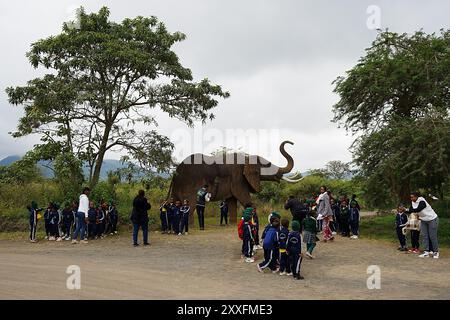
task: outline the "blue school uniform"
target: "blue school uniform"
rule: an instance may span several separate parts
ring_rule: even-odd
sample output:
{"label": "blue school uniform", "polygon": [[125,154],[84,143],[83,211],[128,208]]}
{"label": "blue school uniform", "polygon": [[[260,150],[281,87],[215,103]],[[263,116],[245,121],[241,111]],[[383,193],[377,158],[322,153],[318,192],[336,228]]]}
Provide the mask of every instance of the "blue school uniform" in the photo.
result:
{"label": "blue school uniform", "polygon": [[279,256],[280,272],[286,272],[290,273],[290,269],[289,260],[287,252],[287,239],[289,234],[289,230],[282,226],[279,232]]}
{"label": "blue school uniform", "polygon": [[183,205],[180,209],[180,225],[179,232],[182,233],[188,232],[189,222],[190,208],[191,207],[187,205]]}
{"label": "blue school uniform", "polygon": [[293,274],[294,278],[298,278],[300,275],[300,269],[302,260],[301,253],[301,236],[299,232],[297,231],[291,231],[288,236],[287,243],[287,252],[288,252],[291,271]]}
{"label": "blue school uniform", "polygon": [[263,245],[264,255],[264,261],[259,264],[260,269],[264,269],[268,267],[273,271],[276,270],[277,259],[278,257],[279,237],[279,233],[277,228],[271,226],[266,228],[264,235]]}
{"label": "blue school uniform", "polygon": [[251,258],[253,255],[253,249],[254,241],[252,231],[252,227],[250,223],[248,222],[244,222],[243,229],[243,235],[242,254],[247,258]]}

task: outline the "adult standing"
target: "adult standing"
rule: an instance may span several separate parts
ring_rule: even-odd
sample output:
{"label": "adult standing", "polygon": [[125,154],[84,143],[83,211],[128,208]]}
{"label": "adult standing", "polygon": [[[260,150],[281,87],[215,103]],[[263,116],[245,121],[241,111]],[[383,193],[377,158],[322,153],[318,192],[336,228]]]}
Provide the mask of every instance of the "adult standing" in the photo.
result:
{"label": "adult standing", "polygon": [[86,236],[86,220],[88,219],[89,203],[90,188],[85,186],[82,193],[79,198],[79,202],[78,209],[76,215],[76,227],[72,239],[72,244],[78,244],[78,235],[80,235],[80,239],[81,243],[88,243]]}
{"label": "adult standing", "polygon": [[199,225],[200,230],[204,230],[204,213],[207,200],[208,202],[209,200],[208,185],[205,184],[205,185],[200,188],[197,192],[197,196],[196,209],[198,217]]}
{"label": "adult standing", "polygon": [[[411,202],[411,206],[408,211],[410,213],[417,213],[418,217],[421,222],[420,230],[422,234],[423,238],[423,243],[424,251],[419,257],[423,258],[431,256],[436,259],[440,258],[439,257],[438,234],[438,227],[439,219],[436,213],[424,198],[417,192],[412,192],[410,196]],[[432,247],[430,249],[430,242]]]}
{"label": "adult standing", "polygon": [[148,202],[147,197],[146,199],[144,190],[139,190],[138,194],[133,201],[133,208],[131,216],[131,220],[133,224],[133,244],[135,247],[139,245],[138,242],[138,236],[139,228],[141,228],[143,233],[143,245],[149,245],[148,238],[148,225],[149,221],[148,212],[151,208],[151,206]]}
{"label": "adult standing", "polygon": [[320,186],[320,194],[316,201],[317,206],[318,220],[322,220],[322,225],[323,239],[325,242],[329,240],[333,240],[334,238],[329,224],[333,214],[331,207],[330,197],[327,191],[327,186]]}
{"label": "adult standing", "polygon": [[301,226],[302,226],[302,222],[306,216],[308,212],[309,211],[307,207],[292,195],[290,195],[288,200],[286,200],[284,207],[286,210],[290,210],[290,211],[292,215],[292,220],[294,221],[298,221],[300,225]]}

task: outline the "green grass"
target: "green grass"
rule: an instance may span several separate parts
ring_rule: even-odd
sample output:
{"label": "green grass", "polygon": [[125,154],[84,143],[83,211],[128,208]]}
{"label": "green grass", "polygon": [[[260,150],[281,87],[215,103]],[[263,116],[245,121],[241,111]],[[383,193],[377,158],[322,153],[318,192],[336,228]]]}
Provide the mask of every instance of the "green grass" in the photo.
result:
{"label": "green grass", "polygon": [[[398,240],[395,229],[395,217],[392,215],[382,215],[384,216],[369,217],[365,217],[361,220],[360,229],[361,237],[378,240],[382,240],[397,244]],[[450,218],[446,217],[439,217],[439,227],[438,232],[439,246],[445,248],[450,248]]]}

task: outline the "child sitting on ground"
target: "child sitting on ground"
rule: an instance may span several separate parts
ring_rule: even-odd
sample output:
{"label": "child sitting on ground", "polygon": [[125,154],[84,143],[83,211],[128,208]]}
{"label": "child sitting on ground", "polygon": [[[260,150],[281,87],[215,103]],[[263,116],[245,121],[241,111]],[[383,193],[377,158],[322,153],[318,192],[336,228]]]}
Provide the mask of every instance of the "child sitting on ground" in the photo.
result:
{"label": "child sitting on ground", "polygon": [[303,226],[303,241],[306,245],[307,250],[306,252],[306,256],[311,259],[312,259],[316,258],[312,255],[312,253],[316,245],[317,229],[317,225],[316,220],[313,215],[313,213],[309,213],[306,217],[302,222]]}
{"label": "child sitting on ground", "polygon": [[396,231],[397,235],[400,245],[397,250],[403,251],[407,251],[406,241],[406,237],[403,231],[404,228],[408,220],[408,218],[405,212],[405,208],[403,204],[399,204],[397,208],[395,224],[396,226]]}
{"label": "child sitting on ground", "polygon": [[292,275],[290,266],[289,259],[286,248],[287,248],[287,240],[289,233],[289,220],[285,218],[284,217],[281,221],[281,227],[279,233],[279,257],[280,271],[280,275]]}
{"label": "child sitting on ground", "polygon": [[300,280],[305,278],[300,275],[300,271],[302,259],[301,248],[301,236],[299,231],[300,229],[300,225],[298,221],[292,221],[292,231],[289,233],[287,241],[287,252],[289,256],[290,265],[291,269],[294,279]]}
{"label": "child sitting on ground", "polygon": [[279,234],[280,216],[277,212],[272,212],[270,219],[270,225],[267,229],[264,235],[263,245],[264,255],[264,261],[257,265],[258,271],[261,272],[268,267],[273,273],[277,273],[277,263],[279,244]]}
{"label": "child sitting on ground", "polygon": [[253,208],[252,208],[251,204],[246,204],[245,207],[242,219],[243,219],[243,223],[242,228],[243,234],[242,238],[243,242],[242,247],[242,253],[245,262],[250,263],[254,262],[253,253],[254,239],[252,229],[252,225],[251,221]]}

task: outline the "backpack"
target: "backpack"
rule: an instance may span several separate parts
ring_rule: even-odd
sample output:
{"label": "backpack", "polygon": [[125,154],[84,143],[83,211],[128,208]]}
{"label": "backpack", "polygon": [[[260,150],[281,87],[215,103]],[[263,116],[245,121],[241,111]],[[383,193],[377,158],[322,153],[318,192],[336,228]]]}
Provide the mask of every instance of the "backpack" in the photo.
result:
{"label": "backpack", "polygon": [[241,219],[238,225],[238,235],[241,240],[245,239],[244,238],[244,219]]}

